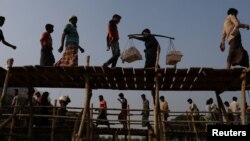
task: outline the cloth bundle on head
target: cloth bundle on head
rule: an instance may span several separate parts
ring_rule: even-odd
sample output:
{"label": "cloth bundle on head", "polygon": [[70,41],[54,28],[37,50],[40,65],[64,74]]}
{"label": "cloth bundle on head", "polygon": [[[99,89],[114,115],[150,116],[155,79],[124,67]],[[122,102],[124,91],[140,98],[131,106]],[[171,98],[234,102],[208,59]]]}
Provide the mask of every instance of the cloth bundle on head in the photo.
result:
{"label": "cloth bundle on head", "polygon": [[72,102],[71,101],[69,97],[67,96],[60,96],[59,99],[59,101],[64,101],[68,103]]}
{"label": "cloth bundle on head", "polygon": [[74,15],[70,17],[69,20],[70,21],[74,19],[77,19],[77,16]]}

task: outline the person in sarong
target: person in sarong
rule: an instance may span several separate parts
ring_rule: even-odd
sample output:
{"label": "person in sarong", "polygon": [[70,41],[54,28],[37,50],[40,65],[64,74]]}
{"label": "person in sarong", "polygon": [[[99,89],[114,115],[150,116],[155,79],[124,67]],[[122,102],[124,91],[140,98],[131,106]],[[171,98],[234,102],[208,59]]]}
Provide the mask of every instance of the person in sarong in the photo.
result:
{"label": "person in sarong", "polygon": [[62,58],[54,65],[57,66],[78,66],[78,48],[83,54],[84,50],[83,48],[79,46],[79,37],[77,29],[77,24],[78,18],[75,16],[73,16],[69,18],[69,22],[64,29],[61,39],[61,45],[59,49],[57,50],[61,53],[63,51],[64,47],[64,42],[65,44],[65,51]]}
{"label": "person in sarong", "polygon": [[229,46],[230,46],[228,55],[227,60],[227,69],[230,69],[232,65],[233,66],[239,65],[245,67],[249,67],[249,59],[248,52],[243,48],[241,40],[241,35],[239,29],[242,28],[249,30],[249,25],[247,24],[240,23],[240,22],[237,17],[238,13],[238,10],[234,8],[230,8],[227,12],[227,16],[224,22],[223,29],[222,37],[220,45],[220,48],[222,52],[225,50],[225,40],[227,39]]}
{"label": "person in sarong", "polygon": [[99,109],[99,114],[98,114],[96,123],[96,127],[101,124],[103,125],[107,125],[108,128],[110,128],[110,126],[109,122],[107,118],[107,105],[106,101],[103,97],[103,95],[99,95],[99,107],[98,111]]}
{"label": "person in sarong", "polygon": [[54,26],[51,24],[46,24],[45,26],[46,32],[43,33],[41,39],[40,38],[41,46],[41,50],[40,65],[43,66],[53,66],[55,62],[55,60],[52,50],[53,50],[52,43],[52,39],[51,34],[54,30]]}

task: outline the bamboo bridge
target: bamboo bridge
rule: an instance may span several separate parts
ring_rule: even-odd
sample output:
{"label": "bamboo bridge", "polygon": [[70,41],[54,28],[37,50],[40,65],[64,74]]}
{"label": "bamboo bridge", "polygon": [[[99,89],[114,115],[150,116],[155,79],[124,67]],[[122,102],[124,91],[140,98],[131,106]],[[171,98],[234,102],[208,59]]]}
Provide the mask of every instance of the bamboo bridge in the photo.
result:
{"label": "bamboo bridge", "polygon": [[[249,69],[245,68],[224,69],[202,68],[197,67],[187,68],[136,68],[124,68],[120,67],[112,68],[105,68],[98,66],[94,66],[62,67],[32,66],[12,66],[13,60],[9,59],[7,69],[0,68],[0,85],[3,86],[3,90],[0,103],[1,113],[1,117],[8,116],[7,120],[0,124],[0,131],[5,130],[5,125],[11,121],[12,118],[19,113],[14,113],[9,115],[2,112],[4,105],[4,99],[6,95],[7,88],[12,87],[21,87],[29,89],[29,94],[30,100],[34,91],[32,91],[34,87],[47,88],[80,88],[85,89],[83,108],[79,114],[71,119],[74,121],[74,126],[63,128],[62,127],[55,130],[43,130],[43,128],[39,128],[33,127],[32,121],[30,119],[26,130],[19,129],[21,133],[25,131],[28,137],[27,140],[31,141],[33,136],[38,130],[56,132],[56,130],[64,130],[67,134],[71,128],[71,141],[89,140],[93,140],[94,133],[97,134],[109,134],[118,135],[116,134],[147,136],[148,140],[157,141],[162,141],[166,133],[169,136],[168,131],[162,133],[163,129],[160,123],[162,122],[159,107],[159,91],[214,91],[216,96],[218,105],[221,112],[226,117],[226,124],[228,124],[229,120],[221,99],[220,94],[226,91],[242,91],[241,104],[246,102],[245,90],[250,88],[246,83],[250,81]],[[91,125],[93,119],[91,111],[92,108],[90,102],[93,89],[127,90],[138,90],[151,91],[154,100],[153,117],[152,123],[153,127],[153,133],[145,129],[134,129],[126,130],[118,128],[113,128],[109,129],[105,128],[94,128]],[[207,131],[199,131],[191,129],[190,130],[171,132],[171,135],[191,135],[200,140],[199,137],[204,135]],[[242,111],[241,116],[243,117],[242,124],[245,125],[246,123],[245,117],[246,113],[245,105],[242,105]],[[32,112],[27,115],[31,119],[34,117]],[[179,121],[168,121],[174,123]],[[7,136],[11,136],[8,131]],[[51,117],[54,119],[55,115]],[[56,140],[55,138],[51,139],[52,140]]]}

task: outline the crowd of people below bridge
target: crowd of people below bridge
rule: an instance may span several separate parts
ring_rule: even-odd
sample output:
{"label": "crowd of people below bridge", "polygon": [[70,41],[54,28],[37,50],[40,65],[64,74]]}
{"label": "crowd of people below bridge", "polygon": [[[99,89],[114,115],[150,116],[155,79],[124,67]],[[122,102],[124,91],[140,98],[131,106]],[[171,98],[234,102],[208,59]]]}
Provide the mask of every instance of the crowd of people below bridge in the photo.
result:
{"label": "crowd of people below bridge", "polygon": [[[224,103],[225,107],[226,113],[222,114],[222,112],[212,98],[206,99],[205,109],[202,113],[194,101],[190,98],[187,99],[188,104],[187,115],[188,113],[187,120],[192,120],[196,121],[198,120],[213,121],[218,122],[222,121],[226,123],[228,119],[230,123],[235,125],[239,125],[242,123],[241,110],[237,97],[232,97],[232,102],[225,101]],[[33,105],[36,107],[35,114],[46,115],[52,115],[52,105],[49,96],[49,92],[43,92],[42,95],[39,91],[35,91],[33,98]],[[98,127],[98,125],[105,125],[110,129],[110,124],[108,118],[108,111],[107,102],[103,95],[99,95],[99,107],[95,110],[99,112],[95,121],[95,127]],[[150,102],[147,98],[145,94],[141,94],[142,104],[141,115],[142,127],[147,127],[148,129],[152,129],[152,127],[149,120],[151,108],[150,107]],[[119,93],[117,99],[121,106],[121,110],[117,118],[119,122],[123,125],[123,128],[127,128],[127,120],[128,112],[131,112],[128,108],[128,102],[123,93]],[[66,116],[68,111],[67,106],[71,101],[68,96],[60,96],[58,100],[60,105],[57,109],[57,115],[60,117],[56,121],[56,126],[61,126],[65,124],[65,120],[59,116]],[[169,107],[168,101],[166,100],[164,96],[160,96],[159,99],[161,103],[161,108],[160,110],[161,116],[166,128],[172,128],[168,121],[171,114]],[[35,117],[34,124],[36,126],[47,126],[51,124],[48,116],[46,117]],[[19,94],[18,89],[14,89],[14,96],[11,103],[12,106],[17,106],[20,104],[19,99]],[[249,125],[250,119],[250,107],[246,102],[245,106],[246,112],[246,121]]]}
{"label": "crowd of people below bridge", "polygon": [[[241,111],[242,113],[237,97],[233,96],[232,99],[231,103],[230,103],[227,101],[224,102],[226,113],[222,114],[223,113],[214,101],[213,98],[210,98],[206,100],[205,111],[202,113],[204,113],[202,116],[201,112],[197,106],[192,100],[190,97],[187,101],[189,104],[189,109],[188,111],[190,116],[192,116],[194,120],[202,120],[220,122],[224,122],[224,123],[228,121],[230,122],[230,124],[236,125],[240,125],[242,122],[243,117],[241,117]],[[246,119],[246,123],[250,124],[250,105],[249,107],[247,103],[245,103],[246,114],[245,121]]]}

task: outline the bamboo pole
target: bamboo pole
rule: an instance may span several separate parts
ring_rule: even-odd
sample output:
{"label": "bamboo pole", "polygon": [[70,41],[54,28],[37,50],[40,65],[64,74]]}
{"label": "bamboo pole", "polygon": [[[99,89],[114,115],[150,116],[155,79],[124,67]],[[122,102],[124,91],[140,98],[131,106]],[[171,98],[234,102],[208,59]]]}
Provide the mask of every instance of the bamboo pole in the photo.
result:
{"label": "bamboo pole", "polygon": [[83,112],[83,108],[82,110],[78,116],[74,124],[74,126],[72,138],[71,140],[74,141],[76,141],[77,137],[77,131],[79,127],[80,120],[82,116]]}
{"label": "bamboo pole", "polygon": [[[83,129],[85,125],[85,120],[86,116],[88,119],[87,113],[89,110],[90,100],[91,96],[89,80],[89,74],[85,74],[85,93],[86,91],[85,100],[84,108],[83,112],[80,125],[77,135],[77,141],[80,141],[83,135]],[[89,64],[89,56],[87,56],[87,67]]]}
{"label": "bamboo pole", "polygon": [[33,125],[33,104],[32,99],[34,91],[34,88],[29,88],[28,91],[29,105],[30,105],[29,108],[30,111],[29,116],[29,124],[28,137],[28,141],[32,141],[33,133],[32,129]]}
{"label": "bamboo pole", "polygon": [[[150,34],[157,37],[159,37],[168,38],[174,40],[176,38],[172,37],[158,34]],[[143,34],[129,34],[132,35],[139,36],[143,36]]]}
{"label": "bamboo pole", "polygon": [[3,88],[2,93],[0,100],[0,110],[4,104],[5,100],[5,96],[7,92],[8,83],[10,75],[11,68],[13,64],[14,60],[15,59],[11,58],[7,60],[7,70],[6,74]]}
{"label": "bamboo pole", "polygon": [[127,121],[125,122],[127,122],[128,136],[128,141],[131,141],[131,135],[130,122],[130,107],[131,106],[127,105],[127,110],[128,108],[127,113]]}
{"label": "bamboo pole", "polygon": [[159,79],[160,75],[157,73],[158,69],[159,61],[160,49],[160,45],[158,45],[157,50],[157,56],[155,64],[155,74],[156,72],[155,79],[155,91],[152,91],[152,93],[154,100],[154,133],[155,137],[154,135],[154,140],[159,141],[160,141],[161,137],[162,136],[157,136],[160,135],[159,132],[159,127],[158,123],[159,119],[159,92]]}
{"label": "bamboo pole", "polygon": [[[12,138],[13,128],[15,125],[16,116],[15,115],[12,119],[12,122],[11,122],[9,134],[8,141],[12,141]],[[17,106],[17,101],[14,106],[14,109],[13,114],[16,113],[17,109],[16,110]]]}
{"label": "bamboo pole", "polygon": [[[52,123],[51,136],[51,141],[54,141],[55,132],[55,128],[56,118],[54,118],[52,119]],[[54,100],[53,114],[54,117],[56,114],[56,112],[57,100]]]}
{"label": "bamboo pole", "polygon": [[241,92],[242,106],[241,116],[242,120],[241,118],[242,125],[246,125],[246,104],[245,106],[246,102],[246,96],[245,92],[246,88],[246,79],[247,71],[245,68],[242,73],[241,79],[242,77]]}
{"label": "bamboo pole", "polygon": [[94,138],[92,137],[94,137],[93,132],[93,104],[91,104],[90,115],[90,123],[89,121],[90,125],[90,141],[93,141]]}
{"label": "bamboo pole", "polygon": [[224,106],[223,107],[223,103],[221,97],[220,98],[219,94],[222,94],[217,92],[216,93],[216,97],[219,109],[219,113],[220,111],[219,116],[220,119],[219,119],[222,125],[223,123],[223,118],[221,113],[224,113],[227,123],[228,125],[230,123],[227,113]]}
{"label": "bamboo pole", "polygon": [[155,102],[154,107],[154,133],[156,136],[156,141],[160,141],[161,140],[161,136],[159,132],[159,123],[158,125],[159,121],[159,106],[160,108],[159,103],[159,79],[160,75],[158,74],[156,74],[155,79],[155,99],[154,97]]}
{"label": "bamboo pole", "polygon": [[[163,141],[166,141],[166,126],[165,126],[167,121],[165,121],[164,116],[165,115],[159,117],[164,117],[162,118],[164,119],[160,118],[163,120],[161,120],[161,124],[162,130],[161,129],[162,133],[162,137]],[[162,112],[161,113],[162,115]]]}

